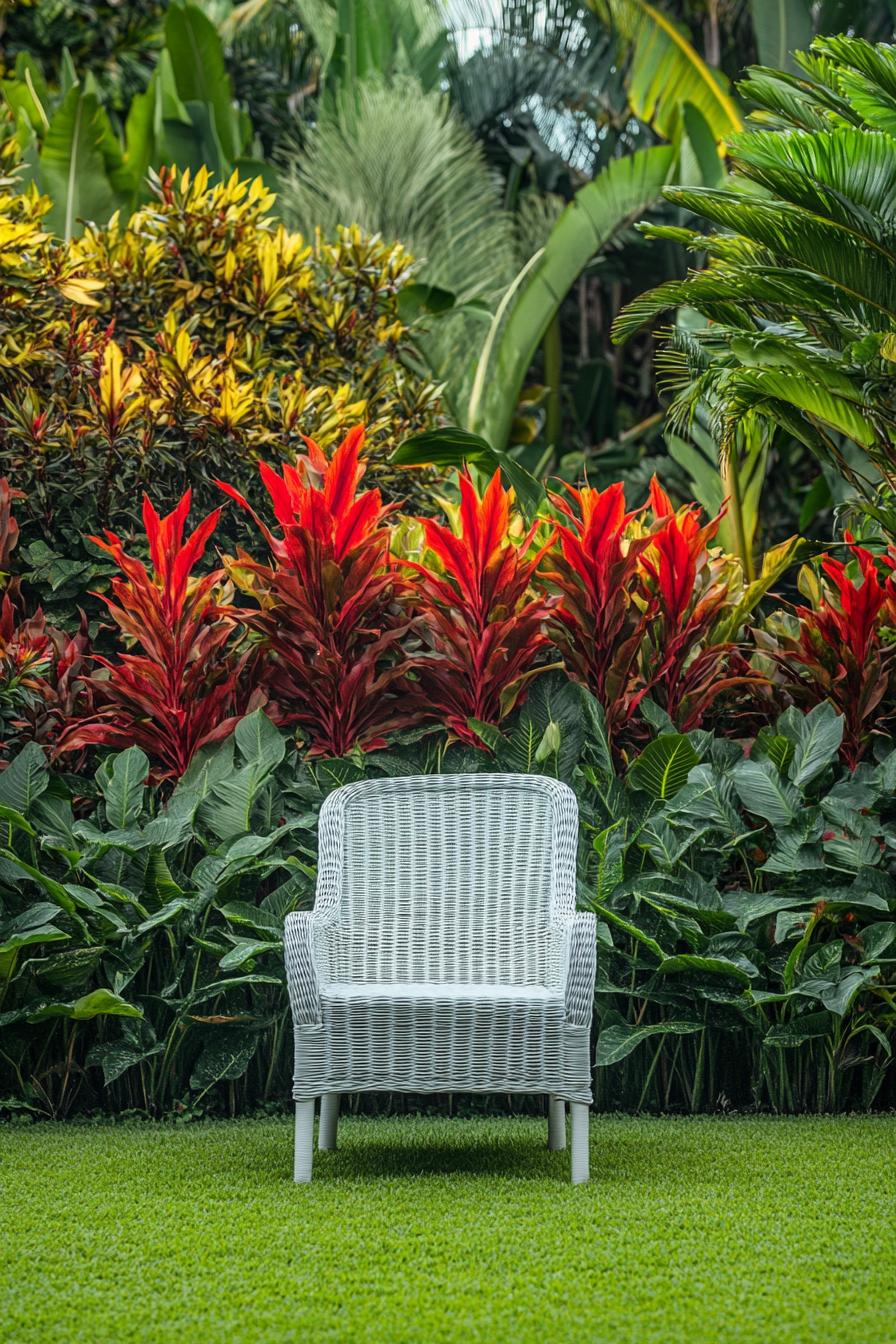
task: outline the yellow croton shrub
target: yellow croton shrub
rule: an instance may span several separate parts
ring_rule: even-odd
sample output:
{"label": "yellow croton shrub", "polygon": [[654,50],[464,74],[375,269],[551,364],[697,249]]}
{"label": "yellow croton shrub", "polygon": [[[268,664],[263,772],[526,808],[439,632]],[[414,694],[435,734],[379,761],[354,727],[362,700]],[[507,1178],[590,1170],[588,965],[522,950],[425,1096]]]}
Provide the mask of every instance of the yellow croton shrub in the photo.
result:
{"label": "yellow croton shrub", "polygon": [[194,174],[163,170],[154,180],[154,200],[125,221],[115,216],[106,227],[89,224],[79,239],[60,244],[41,227],[48,203],[32,189],[18,192],[14,171],[0,176],[0,469],[27,493],[25,507],[51,551],[69,552],[82,534],[108,526],[127,534],[136,518],[143,488],[164,508],[191,482],[200,508],[221,502],[214,479],[224,477],[253,492],[258,456],[280,461],[304,450],[302,434],[311,434],[326,448],[359,420],[367,423],[372,478],[389,496],[410,497],[424,489],[424,476],[388,467],[391,450],[401,438],[433,423],[438,413],[438,390],[405,365],[410,336],[398,313],[398,294],[413,272],[410,254],[347,225],[330,240],[288,232],[271,212],[276,200],[260,179],[214,182],[204,170]]}

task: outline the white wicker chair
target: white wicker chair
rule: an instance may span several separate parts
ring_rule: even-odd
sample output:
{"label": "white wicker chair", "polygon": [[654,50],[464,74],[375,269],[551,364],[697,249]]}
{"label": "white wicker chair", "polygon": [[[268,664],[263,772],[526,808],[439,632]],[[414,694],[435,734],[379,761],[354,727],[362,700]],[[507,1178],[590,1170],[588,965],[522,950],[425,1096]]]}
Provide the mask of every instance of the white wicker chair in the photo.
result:
{"label": "white wicker chair", "polygon": [[317,895],[313,912],[289,914],[285,930],[286,967],[294,1024],[295,1182],[311,1180],[314,1100],[321,1097],[319,1148],[335,1148],[339,1094],[358,1091],[548,1093],[550,1149],[566,1147],[565,1102],[570,1102],[572,1181],[588,1180],[588,1109],[591,1101],[590,1038],[596,955],[594,916],[575,912],[577,806],[574,793],[562,783],[538,776],[473,774],[400,778],[350,784],[331,793],[321,809]]}

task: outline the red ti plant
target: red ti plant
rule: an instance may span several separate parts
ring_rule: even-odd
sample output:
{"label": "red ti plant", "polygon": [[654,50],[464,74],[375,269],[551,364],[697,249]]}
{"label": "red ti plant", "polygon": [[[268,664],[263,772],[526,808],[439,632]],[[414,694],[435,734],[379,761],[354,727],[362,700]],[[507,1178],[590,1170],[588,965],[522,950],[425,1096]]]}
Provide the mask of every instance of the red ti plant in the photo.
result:
{"label": "red ti plant", "polygon": [[216,509],[184,540],[192,493],[188,489],[172,512],[161,518],[144,495],[143,518],[150,551],[150,568],[126,552],[120,539],[110,531],[91,540],[114,559],[122,572],[112,580],[112,597],[100,594],[122,635],[139,652],[121,653],[115,660],[93,655],[102,670],[88,678],[95,701],[94,714],[65,731],[57,750],[65,752],[100,744],[122,748],[137,744],[151,757],[154,779],[180,778],[198,748],[225,737],[248,706],[242,683],[243,660],[238,660],[230,646],[236,624],[234,608],[220,604],[215,591],[225,575],[220,567],[198,578],[192,572],[201,559],[222,511]]}
{"label": "red ti plant", "polygon": [[6,478],[0,478],[0,587],[4,588],[0,609],[0,750],[11,752],[31,740],[52,744],[74,715],[86,712],[90,704],[89,690],[83,682],[89,641],[83,612],[80,630],[74,636],[47,624],[40,607],[29,616],[18,579],[9,575],[18,538],[18,527],[12,513],[12,500],[23,497],[22,492],[11,488]]}
{"label": "red ti plant", "polygon": [[605,711],[608,732],[612,738],[633,712],[648,688],[640,683],[639,656],[646,629],[658,602],[655,594],[639,601],[641,557],[653,539],[649,533],[636,538],[627,534],[635,513],[626,513],[623,485],[616,482],[603,491],[588,487],[579,490],[567,487],[567,497],[552,493],[550,499],[560,516],[557,528],[557,546],[552,550],[544,576],[561,594],[551,622],[551,633],[573,677],[589,687]]}
{"label": "red ti plant", "polygon": [[476,746],[483,745],[468,721],[474,719],[497,725],[524,697],[530,678],[543,668],[534,666],[538,656],[549,643],[544,626],[556,599],[531,596],[531,584],[547,546],[532,551],[538,523],[517,542],[511,538],[511,492],[502,488],[500,472],[496,471],[480,499],[468,474],[460,474],[459,528],[456,532],[428,518],[422,519],[426,548],[439,562],[440,570],[409,562],[419,577],[413,607],[420,616],[421,635],[428,648],[416,663],[423,700],[459,739]]}
{"label": "red ti plant", "polygon": [[674,512],[670,499],[654,476],[650,486],[649,507],[657,526],[641,559],[642,577],[650,614],[641,651],[642,682],[682,732],[698,727],[719,696],[748,684],[762,685],[763,679],[751,671],[733,642],[719,634],[735,596],[731,589],[740,576],[729,556],[711,554],[708,547],[717,534],[722,514],[700,526],[698,505],[688,505]]}
{"label": "red ti plant", "polygon": [[629,720],[649,692],[683,732],[698,726],[720,693],[759,679],[747,666],[734,644],[720,635],[737,575],[730,558],[711,554],[708,547],[720,524],[718,517],[701,527],[696,506],[690,505],[675,512],[667,495],[654,477],[648,501],[651,517],[641,523],[636,512],[626,513],[623,486],[615,483],[602,492],[592,489],[568,490],[568,497],[550,496],[560,514],[559,543],[545,577],[562,593],[552,632],[572,674],[588,686],[603,706],[611,739]]}
{"label": "red ti plant", "polygon": [[892,576],[882,583],[874,556],[846,533],[846,540],[859,568],[858,582],[852,580],[844,563],[828,555],[822,557],[821,570],[828,582],[822,582],[812,606],[798,606],[795,611],[799,624],[796,636],[778,629],[773,653],[791,695],[799,705],[809,707],[827,698],[844,718],[844,734],[840,752],[849,768],[855,769],[869,744],[874,727],[894,712],[889,706],[883,714],[881,703],[892,684],[896,646],[885,643],[882,632],[887,610],[896,612],[896,590]]}
{"label": "red ti plant", "polygon": [[251,513],[270,549],[271,563],[256,562],[241,551],[230,569],[235,582],[256,599],[259,609],[241,617],[268,650],[263,675],[274,713],[283,724],[299,725],[312,755],[340,757],[355,748],[367,750],[384,746],[387,733],[411,723],[412,711],[405,676],[410,664],[400,644],[410,624],[400,604],[408,588],[390,551],[389,507],[383,507],[379,490],[357,491],[366,467],[358,460],[365,432],[360,425],[349,432],[329,462],[314,440],[305,439],[309,454],[295,465],[284,464],[281,475],[262,462],[260,472],[281,531],[271,531],[236,489],[219,481],[222,489]]}

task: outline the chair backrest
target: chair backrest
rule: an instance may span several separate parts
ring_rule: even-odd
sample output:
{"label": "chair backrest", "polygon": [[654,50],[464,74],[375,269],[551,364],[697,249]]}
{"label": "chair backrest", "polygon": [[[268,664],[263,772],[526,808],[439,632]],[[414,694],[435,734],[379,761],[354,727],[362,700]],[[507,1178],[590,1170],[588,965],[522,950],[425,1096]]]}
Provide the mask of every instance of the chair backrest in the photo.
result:
{"label": "chair backrest", "polygon": [[575,907],[576,799],[569,787],[540,776],[475,774],[452,776],[418,776],[352,784],[335,791],[324,803],[320,820],[320,860],[316,910],[328,913],[328,968],[330,979],[367,982],[411,982],[558,985],[562,983],[566,928]]}

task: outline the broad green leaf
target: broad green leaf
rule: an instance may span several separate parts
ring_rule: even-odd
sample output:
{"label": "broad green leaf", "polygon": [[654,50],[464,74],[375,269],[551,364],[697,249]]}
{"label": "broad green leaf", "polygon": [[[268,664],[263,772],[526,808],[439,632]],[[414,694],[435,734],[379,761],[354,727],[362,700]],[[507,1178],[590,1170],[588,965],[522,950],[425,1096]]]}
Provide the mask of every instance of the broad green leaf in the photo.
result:
{"label": "broad green leaf", "polygon": [[163,1043],[157,1043],[145,1049],[139,1046],[120,1041],[96,1044],[87,1054],[86,1062],[88,1066],[101,1067],[103,1074],[103,1082],[107,1087],[125,1073],[127,1069],[135,1066],[163,1052],[165,1047]]}
{"label": "broad green leaf", "polygon": [[805,714],[793,708],[787,710],[778,721],[776,732],[794,742],[794,751],[788,767],[789,777],[798,788],[803,789],[837,759],[844,731],[844,721],[829,702],[823,701]]}
{"label": "broad green leaf", "polygon": [[744,931],[756,920],[767,919],[783,910],[802,909],[808,911],[808,900],[804,895],[780,896],[772,892],[762,892],[736,890],[722,892],[721,899],[724,909],[734,916],[739,930]]}
{"label": "broad green leaf", "polygon": [[437,315],[450,311],[455,307],[456,296],[450,291],[435,285],[418,282],[403,285],[399,292],[397,299],[399,314],[403,322],[410,323],[423,314]]}
{"label": "broad green leaf", "polygon": [[164,855],[161,851],[154,851],[151,855],[148,863],[145,882],[147,888],[163,903],[185,895],[184,890],[173,877]]}
{"label": "broad green leaf", "polygon": [[801,1045],[808,1041],[827,1036],[831,1033],[831,1015],[826,1010],[801,1016],[784,1023],[773,1026],[768,1030],[763,1038],[763,1045],[772,1048],[793,1048]]}
{"label": "broad green leaf", "polygon": [[629,768],[628,779],[634,787],[644,792],[657,801],[664,801],[673,797],[686,785],[690,771],[699,764],[699,757],[687,736],[676,733],[668,733],[656,738],[646,746]]}
{"label": "broad green leaf", "polygon": [[883,854],[875,836],[852,837],[848,836],[836,836],[832,839],[824,842],[824,852],[828,865],[835,871],[860,874],[882,862]]}
{"label": "broad green leaf", "polygon": [[214,25],[197,6],[180,0],[173,0],[168,6],[165,23],[165,46],[171,61],[179,97],[186,104],[193,102],[204,105],[208,110],[209,123],[228,162],[232,163],[244,148],[233,98],[230,79],[226,66],[221,39]]}
{"label": "broad green leaf", "polygon": [[30,878],[43,889],[54,902],[67,913],[77,918],[75,914],[75,903],[63,884],[27,862],[12,851],[4,848],[0,853],[5,860]]}
{"label": "broad green leaf", "polygon": [[194,1067],[190,1082],[191,1088],[206,1090],[216,1082],[224,1080],[235,1080],[243,1076],[255,1052],[259,1037],[258,1032],[248,1027],[235,1025],[225,1025],[217,1028],[210,1034]]}
{"label": "broad green leaf", "polygon": [[267,773],[256,762],[251,762],[218,783],[199,809],[199,818],[216,836],[223,840],[249,832],[251,828],[252,810]]}
{"label": "broad green leaf", "polygon": [[127,830],[136,824],[142,815],[149,764],[148,756],[138,747],[134,746],[106,759],[97,772],[96,778],[106,803],[106,814],[109,824],[117,830]]}
{"label": "broad green leaf", "polygon": [[267,952],[274,951],[282,951],[283,945],[282,940],[271,940],[243,939],[234,945],[231,951],[227,952],[221,959],[219,963],[219,969],[223,971],[229,971],[237,969],[246,963]]}
{"label": "broad green leaf", "polygon": [[234,732],[235,743],[245,762],[255,764],[266,773],[282,762],[286,753],[286,740],[262,709],[258,709],[239,721]]}
{"label": "broad green leaf", "polygon": [[651,125],[661,136],[673,140],[679,135],[683,105],[691,104],[702,114],[717,141],[741,129],[742,120],[724,75],[707,64],[692,45],[686,30],[658,7],[643,0],[588,0],[590,8],[607,13],[615,27],[632,46],[632,55],[626,78],[630,106],[635,116]]}
{"label": "broad green leaf", "polygon": [[101,946],[70,948],[39,959],[33,959],[26,963],[28,970],[40,980],[42,987],[49,986],[59,991],[71,993],[84,986],[93,975],[105,954],[105,947]]}
{"label": "broad green leaf", "polygon": [[17,950],[23,947],[45,943],[67,940],[69,935],[50,924],[43,924],[16,931],[7,926],[0,930],[0,956]]}
{"label": "broad green leaf", "polygon": [[594,1063],[599,1067],[605,1067],[616,1063],[628,1056],[641,1042],[653,1036],[670,1034],[683,1035],[696,1033],[704,1028],[703,1022],[684,1019],[670,1019],[665,1021],[641,1026],[614,1024],[603,1028],[599,1033]]}
{"label": "broad green leaf", "polygon": [[283,976],[276,976],[257,972],[235,977],[225,978],[211,983],[190,994],[187,1001],[192,1007],[216,998],[235,988],[254,985],[277,986],[282,988],[284,981]]}
{"label": "broad green leaf", "polygon": [[228,922],[238,925],[244,925],[267,934],[273,933],[278,937],[282,935],[283,927],[283,921],[271,912],[260,907],[243,902],[231,902],[221,907],[220,912]]}
{"label": "broad green leaf", "polygon": [[[749,964],[742,958],[743,963],[721,956],[706,956],[695,954],[681,954],[665,958],[657,969],[657,974],[664,975],[685,972],[698,974],[719,975],[736,980],[745,986],[749,985],[751,978],[751,972],[744,967]],[[756,968],[752,967],[752,974],[756,974]]]}
{"label": "broad green leaf", "polygon": [[602,916],[604,920],[627,933],[637,942],[648,948],[660,962],[667,960],[668,954],[657,941],[631,921],[620,915],[616,911],[597,900],[592,900],[588,903],[590,909]]}
{"label": "broad green leaf", "polygon": [[0,804],[23,816],[27,815],[33,803],[47,789],[49,782],[49,772],[45,753],[37,743],[31,742],[26,745],[0,774]]}
{"label": "broad green leaf", "polygon": [[46,219],[49,228],[66,242],[79,232],[79,221],[88,220],[104,226],[121,203],[121,194],[116,191],[108,174],[106,160],[111,132],[107,116],[94,94],[86,94],[77,83],[69,91],[54,113],[44,139],[39,158],[41,189],[50,197],[52,205]]}
{"label": "broad green leaf", "polygon": [[871,924],[863,929],[860,935],[863,954],[862,960],[866,963],[871,963],[884,954],[896,939],[896,922]]}
{"label": "broad green leaf", "polygon": [[798,994],[818,1000],[830,1011],[841,1017],[846,1013],[864,986],[878,976],[878,967],[854,967],[842,969],[838,975],[827,978],[803,978],[796,988]]}
{"label": "broad green leaf", "polygon": [[806,0],[749,0],[754,32],[761,64],[774,70],[785,70],[796,73],[801,69],[793,59],[794,51],[807,51],[813,36],[813,24],[810,6]]}
{"label": "broad green leaf", "polygon": [[[694,181],[707,186],[717,186],[725,175],[716,137],[701,110],[690,102],[685,102],[681,109],[683,135],[681,145],[683,171],[681,178],[683,183]],[[686,152],[688,148],[693,155],[697,170],[696,175],[685,168]]]}
{"label": "broad green leaf", "polygon": [[142,921],[134,931],[139,934],[146,933],[160,926],[177,922],[181,916],[186,916],[187,927],[191,926],[192,922],[208,903],[208,897],[204,894],[197,897],[179,896],[170,900],[158,910]]}
{"label": "broad green leaf", "polygon": [[101,1015],[112,1016],[143,1017],[143,1010],[106,989],[97,989],[71,1003],[51,1003],[39,1009],[28,1017],[29,1022],[39,1022],[48,1018],[61,1017],[77,1020],[88,1020]]}
{"label": "broad green leaf", "polygon": [[786,827],[795,821],[803,804],[798,791],[790,781],[782,777],[776,767],[769,761],[743,760],[733,767],[732,776],[735,787],[745,808],[750,812],[768,821],[777,827]]}
{"label": "broad green leaf", "polygon": [[755,739],[750,758],[755,760],[766,759],[770,760],[780,772],[787,773],[795,750],[795,744],[793,740],[775,732],[770,727],[766,726],[760,730]]}
{"label": "broad green leaf", "polygon": [[34,838],[38,834],[29,821],[19,812],[13,808],[0,804],[0,832],[5,824],[9,831],[16,830]]}

